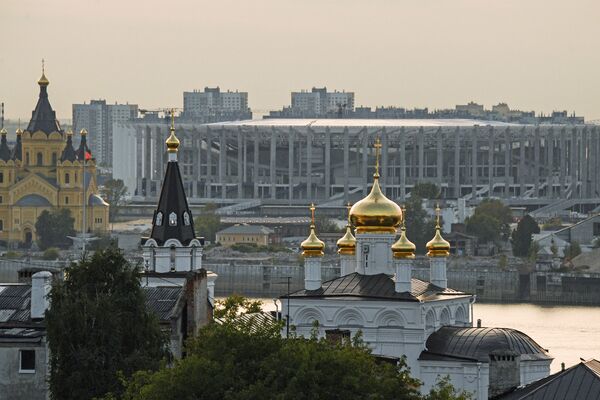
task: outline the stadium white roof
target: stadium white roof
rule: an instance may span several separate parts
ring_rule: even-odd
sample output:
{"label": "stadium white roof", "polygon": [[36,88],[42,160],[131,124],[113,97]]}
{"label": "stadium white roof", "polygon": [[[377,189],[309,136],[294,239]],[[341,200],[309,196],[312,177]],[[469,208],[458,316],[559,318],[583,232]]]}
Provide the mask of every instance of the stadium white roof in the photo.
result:
{"label": "stadium white roof", "polygon": [[468,119],[297,119],[273,118],[271,119],[262,119],[222,122],[207,124],[210,126],[234,126],[257,127],[331,127],[413,127],[462,127],[485,126],[496,126],[500,127],[513,126],[521,126],[524,124],[509,123],[497,121],[492,121]]}

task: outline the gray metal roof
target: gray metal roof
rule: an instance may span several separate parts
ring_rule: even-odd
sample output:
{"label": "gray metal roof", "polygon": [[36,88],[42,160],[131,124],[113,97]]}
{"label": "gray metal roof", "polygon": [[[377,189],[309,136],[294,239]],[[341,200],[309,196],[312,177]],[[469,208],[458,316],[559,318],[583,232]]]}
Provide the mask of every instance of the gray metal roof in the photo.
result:
{"label": "gray metal roof", "polygon": [[469,119],[349,119],[333,119],[295,118],[285,119],[274,118],[272,119],[263,119],[221,122],[207,124],[211,127],[228,126],[269,127],[364,127],[433,127],[458,127],[491,126],[503,127],[510,126],[523,126],[523,124],[509,123],[497,121],[492,121]]}
{"label": "gray metal roof", "polygon": [[411,292],[407,292],[399,293],[395,291],[395,283],[391,277],[385,274],[367,275],[363,275],[355,272],[323,283],[321,288],[314,290],[305,290],[305,289],[282,296],[283,298],[292,297],[314,298],[333,297],[357,297],[375,299],[380,299],[402,301],[431,301],[438,300],[447,296],[471,296],[466,293],[447,288],[443,289],[430,283],[416,279],[412,279]]}
{"label": "gray metal roof", "polygon": [[565,370],[559,372],[503,395],[496,397],[497,400],[595,400],[600,399],[600,361],[593,359],[575,365]]}
{"label": "gray metal roof", "polygon": [[29,207],[51,207],[52,205],[47,199],[39,195],[35,194],[30,194],[23,197],[16,202],[14,206]]}
{"label": "gray metal roof", "polygon": [[0,323],[22,323],[30,320],[30,313],[31,285],[21,284],[16,284],[12,285],[0,285]]}
{"label": "gray metal roof", "polygon": [[447,327],[441,328],[429,336],[426,343],[426,350],[421,354],[420,359],[456,358],[484,362],[490,362],[490,354],[497,351],[517,353],[524,360],[536,360],[551,359],[546,350],[524,333],[510,328],[485,328],[463,327]]}
{"label": "gray metal roof", "polygon": [[156,314],[160,321],[163,322],[169,321],[176,311],[176,306],[179,299],[183,293],[182,287],[142,287],[146,295],[146,303],[148,310]]}
{"label": "gray metal roof", "polygon": [[258,225],[234,225],[217,232],[217,234],[269,234],[273,233],[273,230],[264,226]]}

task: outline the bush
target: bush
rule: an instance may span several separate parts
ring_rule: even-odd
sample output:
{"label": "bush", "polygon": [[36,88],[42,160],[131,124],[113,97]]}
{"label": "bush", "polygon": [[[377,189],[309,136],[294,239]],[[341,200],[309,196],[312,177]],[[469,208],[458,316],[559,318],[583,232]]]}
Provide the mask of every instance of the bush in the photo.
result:
{"label": "bush", "polygon": [[50,247],[45,250],[42,256],[42,259],[45,260],[55,260],[59,258],[59,250],[55,247]]}

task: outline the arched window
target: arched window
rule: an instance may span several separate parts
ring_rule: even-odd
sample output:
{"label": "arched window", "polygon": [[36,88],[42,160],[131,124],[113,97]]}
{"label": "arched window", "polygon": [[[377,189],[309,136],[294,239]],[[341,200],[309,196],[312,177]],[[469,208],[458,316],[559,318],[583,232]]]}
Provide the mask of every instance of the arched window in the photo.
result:
{"label": "arched window", "polygon": [[37,164],[38,166],[42,166],[43,164],[43,154],[40,152],[38,152],[37,155]]}
{"label": "arched window", "polygon": [[26,154],[26,165],[30,165],[30,154],[28,151]]}
{"label": "arched window", "polygon": [[57,154],[58,153],[54,152],[52,154],[52,165],[56,165],[57,163]]}
{"label": "arched window", "polygon": [[173,244],[170,248],[170,267],[171,271],[175,271],[176,267],[175,268],[176,258],[176,249],[174,245]]}
{"label": "arched window", "polygon": [[0,220],[0,231],[3,231],[3,220]]}
{"label": "arched window", "polygon": [[0,172],[0,183],[3,183],[4,177],[3,172]]}
{"label": "arched window", "polygon": [[70,182],[70,177],[69,173],[65,173],[65,184],[69,184]]}

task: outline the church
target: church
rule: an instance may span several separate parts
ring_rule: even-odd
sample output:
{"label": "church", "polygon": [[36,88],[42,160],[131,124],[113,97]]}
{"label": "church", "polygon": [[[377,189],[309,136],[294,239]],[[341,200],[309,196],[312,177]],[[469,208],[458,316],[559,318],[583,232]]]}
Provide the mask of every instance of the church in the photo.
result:
{"label": "church", "polygon": [[[318,237],[314,223],[315,207],[311,205],[312,219],[308,237],[301,245],[304,258],[305,278],[304,289],[282,296],[282,310],[288,310],[288,323],[297,335],[308,337],[314,333],[332,340],[348,340],[360,333],[363,341],[376,356],[389,360],[397,360],[404,357],[412,375],[423,382],[422,390],[427,393],[441,377],[449,376],[454,387],[471,392],[476,399],[486,399],[548,376],[552,360],[547,351],[525,334],[514,329],[474,327],[472,306],[476,299],[474,295],[451,289],[447,286],[446,267],[451,245],[442,237],[438,206],[435,236],[426,244],[430,267],[430,282],[411,278],[416,247],[407,237],[403,210],[394,202],[385,197],[379,185],[379,150],[381,146],[378,139],[375,144],[377,161],[372,188],[369,194],[350,208],[345,235],[337,241],[341,270],[341,277],[325,282],[321,280],[321,262],[325,245]],[[398,229],[401,233],[396,241]]]}
{"label": "church", "polygon": [[74,229],[78,232],[105,232],[108,228],[108,218],[109,206],[98,194],[95,161],[87,145],[87,132],[82,130],[78,149],[73,146],[73,131],[63,132],[48,99],[48,81],[43,70],[39,82],[39,98],[26,131],[18,129],[16,142],[12,148],[8,146],[6,129],[1,131],[0,150],[0,242],[7,247],[20,246],[29,247],[36,239],[35,225],[38,217],[44,210],[50,210],[57,207],[69,209],[74,220]]}

